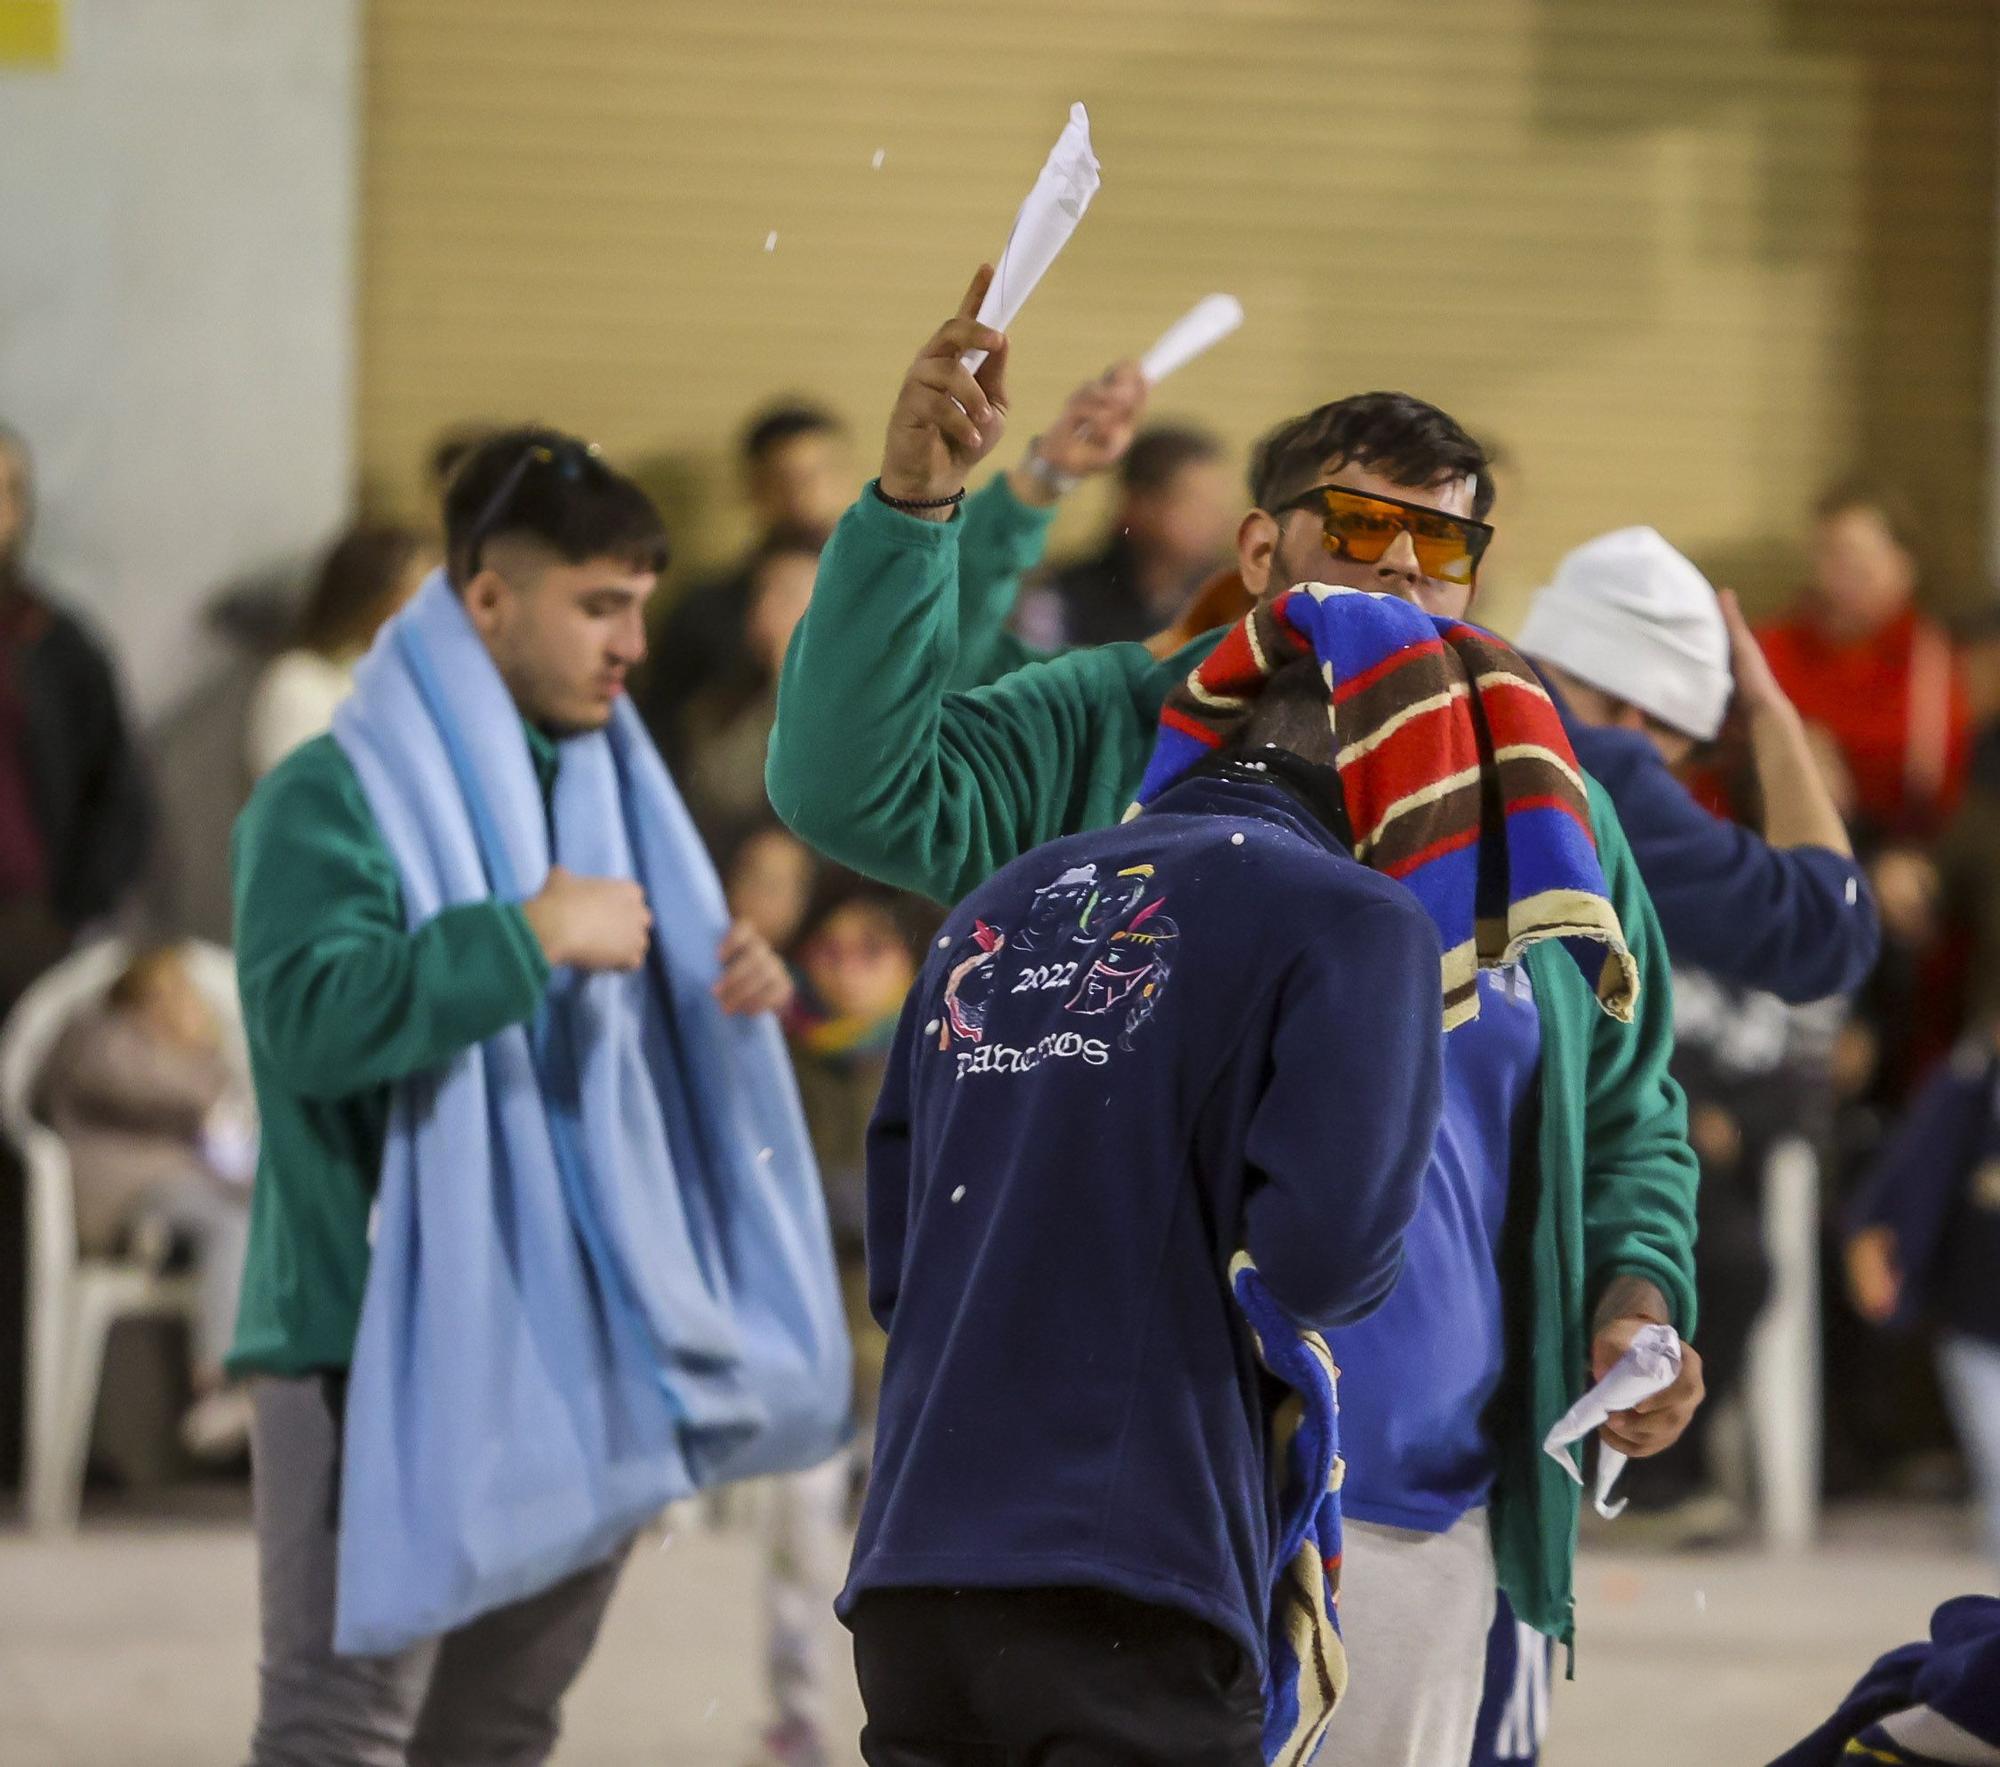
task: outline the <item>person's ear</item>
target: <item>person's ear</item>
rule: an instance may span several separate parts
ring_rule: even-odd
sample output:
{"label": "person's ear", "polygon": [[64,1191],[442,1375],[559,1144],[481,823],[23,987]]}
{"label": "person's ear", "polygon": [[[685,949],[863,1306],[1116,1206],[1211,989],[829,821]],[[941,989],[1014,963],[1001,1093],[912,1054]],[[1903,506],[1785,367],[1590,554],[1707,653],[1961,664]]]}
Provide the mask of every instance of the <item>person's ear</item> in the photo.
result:
{"label": "person's ear", "polygon": [[1245,515],[1238,529],[1236,543],[1239,574],[1245,588],[1256,601],[1263,601],[1275,588],[1281,590],[1291,585],[1274,582],[1281,528],[1277,519],[1261,509],[1254,509]]}
{"label": "person's ear", "polygon": [[511,586],[497,571],[489,567],[480,570],[466,586],[462,598],[469,619],[482,638],[489,639],[495,635],[504,620],[507,602],[514,593]]}

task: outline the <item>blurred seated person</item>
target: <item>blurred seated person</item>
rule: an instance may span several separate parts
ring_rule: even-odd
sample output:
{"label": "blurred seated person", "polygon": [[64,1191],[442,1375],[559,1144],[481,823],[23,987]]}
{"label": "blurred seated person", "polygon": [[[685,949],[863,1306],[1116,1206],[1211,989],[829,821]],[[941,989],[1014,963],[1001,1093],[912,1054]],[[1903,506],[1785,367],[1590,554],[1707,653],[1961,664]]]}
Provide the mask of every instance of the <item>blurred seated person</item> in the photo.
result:
{"label": "blurred seated person", "polygon": [[809,848],[774,818],[753,824],[747,832],[721,844],[718,862],[731,919],[747,921],[775,951],[789,951],[798,935],[813,900],[819,862]]}
{"label": "blurred seated person", "polygon": [[843,1582],[851,1495],[867,1464],[887,1339],[868,1311],[864,1239],[866,1139],[903,1004],[917,974],[916,940],[909,916],[911,900],[848,872],[835,872],[823,881],[790,949],[798,990],[785,1023],[805,1115],[826,1194],[855,1358],[856,1443],[828,1464],[777,1481],[769,1511],[766,1567],[767,1667],[774,1721],[762,1740],[767,1767],[807,1767],[832,1760],[828,1733],[833,1679],[826,1651],[827,1617]]}
{"label": "blurred seated person", "polygon": [[764,782],[765,755],[776,714],[777,681],[791,637],[809,604],[826,531],[783,527],[770,533],[746,566],[742,601],[741,668],[704,686],[688,704],[681,724],[685,747],[674,773],[698,829],[714,851],[724,831],[770,815]]}
{"label": "blurred seated person", "polygon": [[355,527],[337,541],[324,559],[292,633],[290,645],[265,668],[252,697],[246,739],[252,778],[261,778],[302,743],[328,731],[334,711],[352,689],[354,669],[382,625],[413,593],[438,558],[415,531],[385,524]]}
{"label": "blurred seated person", "polygon": [[[1053,572],[1043,585],[1024,594],[1017,617],[1018,630],[1031,645],[1046,651],[1147,639],[1178,618],[1208,578],[1228,561],[1238,513],[1236,489],[1221,442],[1207,431],[1163,423],[1141,430],[1118,466],[1117,497],[1106,538],[1098,550]],[[1026,469],[1032,473],[1042,465],[1040,455],[1031,449]]]}
{"label": "blurred seated person", "polygon": [[1919,578],[1914,520],[1893,493],[1861,483],[1830,490],[1817,506],[1812,539],[1812,580],[1787,617],[1760,632],[1766,656],[1781,686],[1807,722],[1824,727],[1840,750],[1854,783],[1863,842],[1927,838],[1944,826],[1962,793],[1972,741],[1965,682],[1945,629],[1915,607]]}
{"label": "blurred seated person", "polygon": [[30,982],[67,952],[79,930],[112,914],[143,874],[154,821],[143,766],[131,738],[116,671],[102,643],[31,576],[25,559],[33,518],[32,461],[24,439],[0,425],[0,1013],[7,1011]]}
{"label": "blurred seated person", "polygon": [[99,1006],[80,1015],[60,1037],[38,1082],[38,1112],[62,1137],[72,1162],[79,1249],[84,1256],[116,1256],[186,1245],[199,1284],[200,1306],[190,1347],[195,1405],[183,1422],[184,1443],[199,1458],[230,1458],[247,1447],[250,1410],[246,1391],[224,1385],[223,1360],[233,1333],[247,1238],[255,1137],[246,1083],[225,1052],[221,1025],[175,946],[161,946],[136,955]]}
{"label": "blurred seated person", "polygon": [[635,702],[676,778],[687,753],[687,719],[694,700],[711,690],[738,691],[760,674],[746,644],[748,609],[758,565],[776,536],[803,531],[828,532],[852,500],[858,485],[848,434],[839,420],[823,409],[802,401],[769,406],[753,417],[739,443],[739,464],[755,534],[749,553],[725,571],[690,585],[676,600],[661,629],[646,670],[635,686]]}

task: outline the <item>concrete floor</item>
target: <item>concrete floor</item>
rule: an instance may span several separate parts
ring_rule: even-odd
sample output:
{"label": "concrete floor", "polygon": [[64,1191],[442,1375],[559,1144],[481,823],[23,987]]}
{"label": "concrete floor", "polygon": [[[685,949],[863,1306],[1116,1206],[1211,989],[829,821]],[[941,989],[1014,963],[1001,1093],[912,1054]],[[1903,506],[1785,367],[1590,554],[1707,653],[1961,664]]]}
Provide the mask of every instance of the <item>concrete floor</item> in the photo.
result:
{"label": "concrete floor", "polygon": [[[1991,1573],[1965,1550],[1954,1523],[1933,1512],[1838,1517],[1822,1550],[1794,1562],[1735,1552],[1671,1558],[1589,1551],[1580,1576],[1580,1679],[1558,1690],[1548,1767],[1758,1767],[1821,1718],[1879,1650],[1922,1634],[1932,1606],[1949,1595],[1991,1587]],[[212,1767],[240,1760],[251,1711],[255,1641],[253,1552],[235,1495],[190,1520],[95,1518],[75,1540],[45,1543],[0,1533],[0,1761],[11,1767]],[[689,1530],[639,1554],[615,1605],[599,1652],[573,1695],[561,1761],[591,1767],[742,1767],[760,1716],[756,1547],[747,1535]],[[860,1714],[843,1677],[840,1730],[851,1738]]]}

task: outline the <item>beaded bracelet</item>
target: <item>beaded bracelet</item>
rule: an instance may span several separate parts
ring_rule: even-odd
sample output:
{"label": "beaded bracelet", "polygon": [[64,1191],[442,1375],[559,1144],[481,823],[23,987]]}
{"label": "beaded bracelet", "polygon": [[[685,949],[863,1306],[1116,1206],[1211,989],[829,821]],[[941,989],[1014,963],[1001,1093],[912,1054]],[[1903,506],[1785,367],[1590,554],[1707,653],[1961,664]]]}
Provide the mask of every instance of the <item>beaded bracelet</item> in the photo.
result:
{"label": "beaded bracelet", "polygon": [[967,493],[963,487],[948,496],[931,499],[913,500],[896,498],[885,492],[877,479],[872,486],[878,499],[889,507],[906,512],[914,512],[955,507],[963,502]]}

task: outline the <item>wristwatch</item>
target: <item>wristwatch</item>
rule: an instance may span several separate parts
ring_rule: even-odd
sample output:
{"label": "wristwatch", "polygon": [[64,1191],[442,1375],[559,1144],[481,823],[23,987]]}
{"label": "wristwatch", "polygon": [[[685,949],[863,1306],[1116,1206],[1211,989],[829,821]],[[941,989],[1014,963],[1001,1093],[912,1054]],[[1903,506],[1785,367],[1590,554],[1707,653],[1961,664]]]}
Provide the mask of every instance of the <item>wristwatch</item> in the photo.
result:
{"label": "wristwatch", "polygon": [[1061,498],[1077,488],[1083,481],[1083,475],[1070,472],[1055,466],[1039,452],[1040,436],[1030,442],[1028,453],[1023,463],[1024,469],[1035,482],[1052,497]]}

